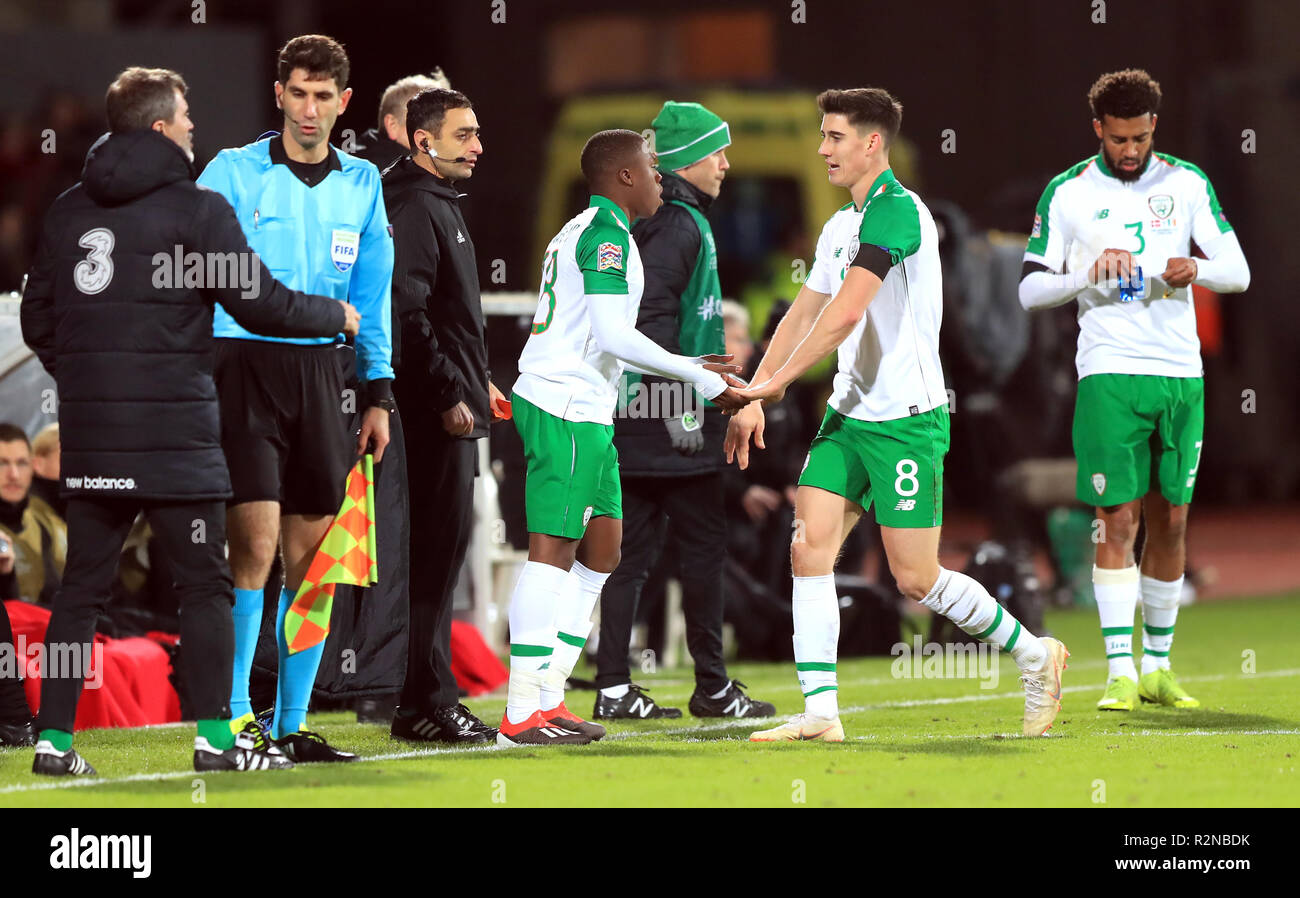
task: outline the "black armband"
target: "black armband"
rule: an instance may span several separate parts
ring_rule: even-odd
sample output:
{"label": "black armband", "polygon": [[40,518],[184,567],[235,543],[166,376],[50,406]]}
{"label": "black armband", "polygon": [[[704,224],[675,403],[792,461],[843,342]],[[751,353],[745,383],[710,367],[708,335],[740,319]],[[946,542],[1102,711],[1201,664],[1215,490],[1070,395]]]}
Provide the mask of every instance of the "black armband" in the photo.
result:
{"label": "black armband", "polygon": [[883,281],[893,264],[892,257],[888,250],[874,244],[862,244],[851,263],[851,267],[860,267],[870,271]]}

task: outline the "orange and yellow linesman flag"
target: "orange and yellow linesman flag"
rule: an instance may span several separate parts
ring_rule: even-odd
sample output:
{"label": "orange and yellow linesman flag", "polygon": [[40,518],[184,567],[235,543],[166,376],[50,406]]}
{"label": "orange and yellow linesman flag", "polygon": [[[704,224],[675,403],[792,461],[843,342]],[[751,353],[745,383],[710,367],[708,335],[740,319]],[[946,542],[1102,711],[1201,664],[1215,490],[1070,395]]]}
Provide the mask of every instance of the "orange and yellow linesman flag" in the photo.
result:
{"label": "orange and yellow linesman flag", "polygon": [[284,620],[286,642],[291,654],[310,648],[324,641],[328,634],[335,584],[340,583],[366,587],[378,582],[373,469],[373,455],[367,453],[349,473],[343,504],[327,531]]}

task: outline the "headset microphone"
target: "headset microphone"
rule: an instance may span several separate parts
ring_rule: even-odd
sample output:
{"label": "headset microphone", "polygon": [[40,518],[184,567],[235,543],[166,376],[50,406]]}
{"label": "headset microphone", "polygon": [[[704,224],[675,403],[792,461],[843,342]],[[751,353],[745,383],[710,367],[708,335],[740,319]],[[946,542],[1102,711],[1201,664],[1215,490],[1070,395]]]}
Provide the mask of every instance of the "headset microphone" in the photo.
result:
{"label": "headset microphone", "polygon": [[424,151],[429,155],[431,159],[442,159],[453,164],[457,164],[471,161],[466,157],[457,157],[453,159],[447,159],[438,155],[436,151],[426,142],[423,146]]}

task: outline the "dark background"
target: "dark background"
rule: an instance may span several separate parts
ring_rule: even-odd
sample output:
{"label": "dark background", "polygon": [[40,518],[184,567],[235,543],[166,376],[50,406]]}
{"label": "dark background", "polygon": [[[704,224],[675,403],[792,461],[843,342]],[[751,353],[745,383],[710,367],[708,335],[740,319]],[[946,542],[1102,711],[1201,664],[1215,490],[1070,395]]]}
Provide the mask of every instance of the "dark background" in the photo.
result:
{"label": "dark background", "polygon": [[[1247,294],[1224,298],[1224,347],[1207,362],[1207,448],[1197,500],[1259,503],[1300,497],[1295,361],[1300,345],[1300,316],[1294,291],[1299,266],[1288,211],[1300,192],[1294,156],[1300,133],[1300,4],[1285,2],[1102,2],[1098,0],[979,3],[931,0],[894,4],[807,0],[586,3],[531,0],[445,2],[213,0],[203,7],[207,22],[196,25],[190,0],[0,2],[0,52],[7,88],[0,100],[4,125],[0,289],[14,289],[29,260],[38,220],[52,197],[75,180],[85,148],[103,128],[102,91],[122,67],[134,64],[176,68],[188,79],[200,165],[222,147],[243,144],[280,125],[272,92],[276,48],[294,34],[321,32],[343,41],[352,61],[353,104],[335,127],[360,132],[373,126],[379,95],[392,80],[440,65],[476,105],[486,151],[465,201],[486,287],[535,291],[534,223],[547,134],[562,103],[571,96],[607,90],[655,89],[681,100],[708,85],[801,88],[887,86],[905,105],[903,132],[918,151],[919,173],[913,185],[928,202],[952,201],[979,227],[1024,232],[1048,178],[1096,151],[1085,93],[1100,72],[1132,66],[1146,67],[1165,89],[1155,148],[1195,162],[1208,173],[1245,250],[1254,278]],[[32,155],[46,127],[59,135],[56,159]],[[506,260],[507,283],[491,286],[488,267],[493,259]],[[818,116],[809,106],[808,153],[816,152]],[[1254,390],[1256,413],[1242,413],[1242,391]],[[956,153],[941,151],[946,128],[956,132]],[[1255,132],[1256,153],[1242,152],[1245,129]],[[734,273],[723,288],[732,295],[740,285]]]}

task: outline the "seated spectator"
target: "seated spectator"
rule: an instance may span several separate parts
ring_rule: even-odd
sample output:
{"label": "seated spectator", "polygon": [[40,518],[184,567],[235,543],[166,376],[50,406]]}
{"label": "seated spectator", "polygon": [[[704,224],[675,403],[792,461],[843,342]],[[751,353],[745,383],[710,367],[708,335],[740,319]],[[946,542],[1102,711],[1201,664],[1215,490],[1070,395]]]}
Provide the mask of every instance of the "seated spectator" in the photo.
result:
{"label": "seated spectator", "polygon": [[61,579],[66,561],[67,531],[65,522],[49,504],[31,492],[33,478],[32,447],[24,431],[13,424],[0,423],[0,532],[11,545],[14,553],[13,568],[8,577],[0,577],[0,584],[6,597],[17,597],[29,602],[50,604]]}
{"label": "seated spectator", "polygon": [[66,501],[59,496],[60,482],[60,462],[61,448],[58,423],[51,423],[42,428],[31,441],[33,478],[31,488],[31,494],[38,497],[57,512],[60,518],[66,519]]}
{"label": "seated spectator", "polygon": [[[22,662],[17,653],[10,619],[2,601],[0,601],[0,746],[22,746],[35,744],[35,732],[32,725],[30,709],[26,700],[22,677]],[[6,536],[0,536],[0,581],[11,585],[15,558],[12,546]]]}

